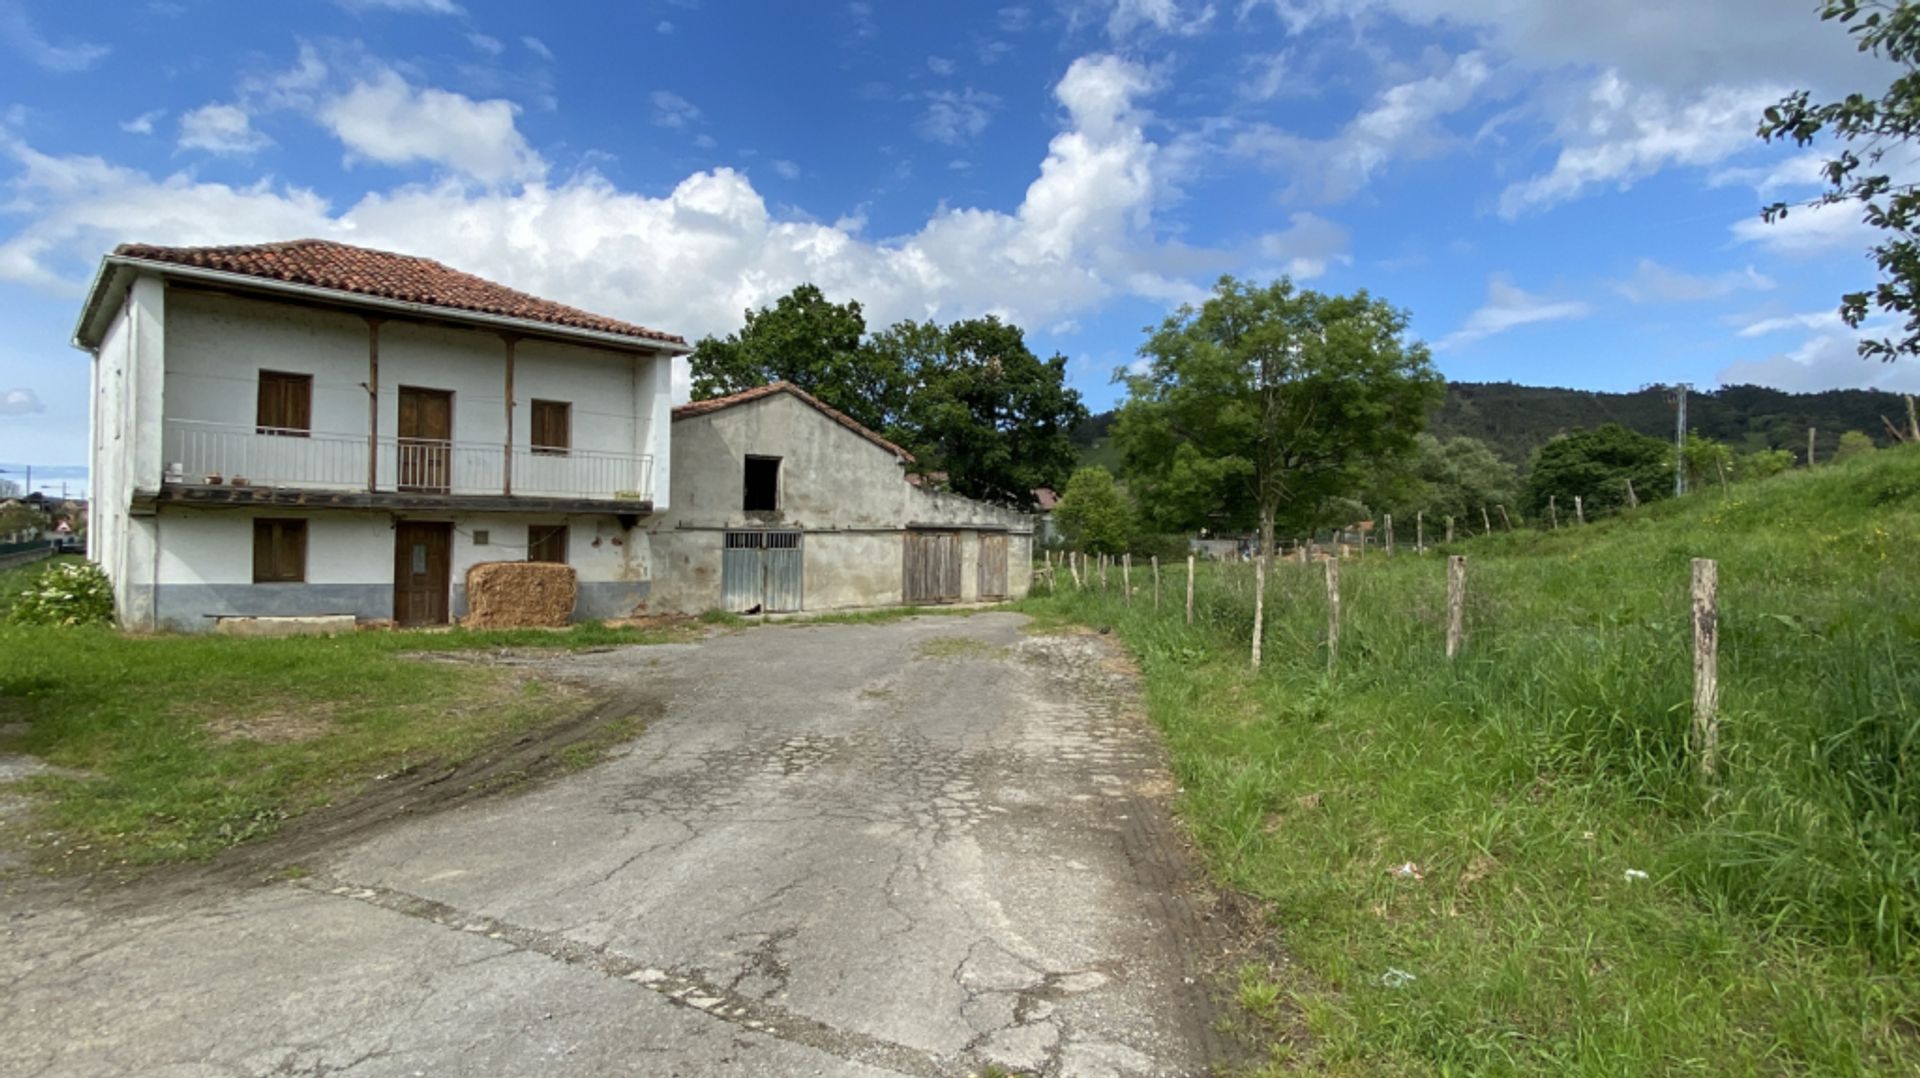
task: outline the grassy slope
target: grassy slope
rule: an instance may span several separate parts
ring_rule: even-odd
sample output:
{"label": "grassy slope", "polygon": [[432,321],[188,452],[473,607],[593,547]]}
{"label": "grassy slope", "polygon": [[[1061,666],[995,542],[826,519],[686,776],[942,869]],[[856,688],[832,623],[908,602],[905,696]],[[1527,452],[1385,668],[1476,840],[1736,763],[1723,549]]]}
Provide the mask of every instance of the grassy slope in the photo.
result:
{"label": "grassy slope", "polygon": [[[0,723],[24,724],[0,737],[0,751],[24,751],[90,777],[43,776],[27,781],[44,799],[34,824],[79,863],[172,861],[202,858],[228,845],[271,832],[284,819],[356,791],[369,778],[429,762],[456,763],[517,734],[570,714],[570,705],[547,686],[483,667],[425,664],[404,658],[403,652],[505,646],[576,647],[680,638],[676,633],[583,626],[564,632],[361,633],[343,637],[252,640],[207,636],[127,636],[105,629],[45,629],[0,625]],[[269,728],[284,724],[319,726],[320,736],[282,743],[218,736],[223,723]],[[42,565],[0,576],[0,596],[15,593]]]}
{"label": "grassy slope", "polygon": [[[1232,566],[1202,579],[1198,626],[1108,597],[1070,593],[1028,601],[1035,614],[1112,625],[1141,657],[1151,712],[1166,732],[1184,790],[1184,810],[1219,877],[1267,901],[1274,933],[1294,961],[1244,972],[1243,1003],[1273,1020],[1275,1072],[1306,1064],[1338,1073],[1834,1073],[1920,1069],[1920,759],[1920,451],[1890,451],[1847,465],[1669,503],[1590,527],[1466,542],[1471,578],[1467,654],[1452,667],[1441,656],[1444,579],[1437,557],[1345,565],[1343,634],[1337,676],[1327,676],[1324,579],[1319,567],[1279,566],[1270,582],[1265,671],[1248,673],[1252,572]],[[1699,555],[1721,562],[1724,780],[1703,787],[1688,763],[1688,562]],[[1403,879],[1388,870],[1411,860],[1424,879]],[[1390,969],[1415,978],[1392,988]]]}

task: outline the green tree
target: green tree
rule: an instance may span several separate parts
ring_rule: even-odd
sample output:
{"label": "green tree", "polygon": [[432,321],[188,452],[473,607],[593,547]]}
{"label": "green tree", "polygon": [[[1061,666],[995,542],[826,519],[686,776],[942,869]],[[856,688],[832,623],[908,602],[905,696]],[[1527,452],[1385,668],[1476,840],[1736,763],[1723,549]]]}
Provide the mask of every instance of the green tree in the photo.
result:
{"label": "green tree", "polygon": [[1408,315],[1363,291],[1346,297],[1298,289],[1286,278],[1262,287],[1223,277],[1201,307],[1185,306],[1164,321],[1140,350],[1150,363],[1146,373],[1122,377],[1130,393],[1114,427],[1131,488],[1156,507],[1155,520],[1165,527],[1243,527],[1257,522],[1264,551],[1271,554],[1276,523],[1309,524],[1332,497],[1357,492],[1367,469],[1408,453],[1442,387],[1425,345],[1407,338]]}
{"label": "green tree", "polygon": [[1069,435],[1088,416],[1077,392],[1066,386],[1066,357],[1057,355],[1043,361],[1030,350],[1019,327],[988,317],[955,322],[943,328],[932,323],[902,322],[876,335],[869,347],[912,386],[891,433],[916,454],[924,470],[947,473],[950,488],[966,496],[1024,506],[1030,502],[1033,488],[1061,486],[1079,457]]}
{"label": "green tree", "polygon": [[[1725,444],[1689,431],[1683,449],[1683,459],[1689,490],[1697,490],[1709,485],[1729,481],[1733,459],[1731,451]],[[1636,480],[1636,493],[1640,489]]]}
{"label": "green tree", "polygon": [[743,328],[720,339],[710,335],[698,341],[690,358],[693,400],[702,400],[746,390],[778,380],[788,381],[875,431],[889,433],[897,425],[909,385],[895,358],[874,352],[864,340],[866,326],[860,303],[833,304],[814,284],[802,284],[767,308],[746,310]]}
{"label": "green tree", "polygon": [[1672,447],[1663,440],[1638,434],[1617,424],[1606,424],[1591,430],[1580,430],[1549,441],[1535,452],[1528,478],[1527,489],[1530,509],[1537,514],[1544,512],[1551,497],[1564,507],[1571,507],[1575,496],[1581,497],[1589,513],[1625,505],[1625,482],[1631,479],[1636,494],[1643,503],[1672,494]]}
{"label": "green tree", "polygon": [[[1821,19],[1838,22],[1854,37],[1859,51],[1890,62],[1897,69],[1890,85],[1876,96],[1856,92],[1838,101],[1814,104],[1807,91],[1797,91],[1765,110],[1758,133],[1764,141],[1790,140],[1804,148],[1823,135],[1843,146],[1821,169],[1828,189],[1809,206],[1859,203],[1863,220],[1885,236],[1871,251],[1882,277],[1875,289],[1844,294],[1839,311],[1849,326],[1859,328],[1868,317],[1870,305],[1905,320],[1902,336],[1861,340],[1859,354],[1888,361],[1920,351],[1920,211],[1920,186],[1892,174],[1882,163],[1889,150],[1901,161],[1909,155],[1902,146],[1920,136],[1920,6],[1913,0],[1825,0]],[[1789,204],[1779,201],[1763,209],[1763,218],[1771,223],[1789,216]]]}
{"label": "green tree", "polygon": [[1832,458],[1836,462],[1872,453],[1878,448],[1870,436],[1858,430],[1850,430],[1841,434]]}
{"label": "green tree", "polygon": [[1734,461],[1734,477],[1739,481],[1750,481],[1770,478],[1789,470],[1793,465],[1795,459],[1791,450],[1763,450],[1741,455]]}
{"label": "green tree", "polygon": [[1416,513],[1424,513],[1428,520],[1438,522],[1449,516],[1459,519],[1476,518],[1481,507],[1507,506],[1517,511],[1520,507],[1520,485],[1515,467],[1499,457],[1489,445],[1475,438],[1461,436],[1443,440],[1424,433],[1415,438],[1414,451],[1409,459],[1394,469],[1393,479],[1377,481],[1365,497],[1375,513],[1391,512],[1403,523],[1410,522]]}
{"label": "green tree", "polygon": [[1085,467],[1074,472],[1054,513],[1054,519],[1068,543],[1084,552],[1095,554],[1117,554],[1125,552],[1134,533],[1136,516],[1129,498],[1106,469],[1098,467]]}

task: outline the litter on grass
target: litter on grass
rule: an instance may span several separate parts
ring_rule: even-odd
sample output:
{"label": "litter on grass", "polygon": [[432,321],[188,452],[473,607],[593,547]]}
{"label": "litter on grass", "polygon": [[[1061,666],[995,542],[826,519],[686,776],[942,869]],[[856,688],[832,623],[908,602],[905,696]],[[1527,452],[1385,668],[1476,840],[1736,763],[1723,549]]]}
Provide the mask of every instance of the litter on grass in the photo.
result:
{"label": "litter on grass", "polygon": [[1396,968],[1390,968],[1380,977],[1380,984],[1384,987],[1391,989],[1398,989],[1416,980],[1415,974]]}

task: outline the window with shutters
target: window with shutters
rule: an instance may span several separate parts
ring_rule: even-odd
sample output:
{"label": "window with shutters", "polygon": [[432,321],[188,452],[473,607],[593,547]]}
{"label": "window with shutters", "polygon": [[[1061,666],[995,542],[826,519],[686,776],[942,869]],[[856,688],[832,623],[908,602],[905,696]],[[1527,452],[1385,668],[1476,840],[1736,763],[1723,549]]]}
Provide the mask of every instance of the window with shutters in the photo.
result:
{"label": "window with shutters", "polygon": [[254,583],[286,582],[304,582],[306,565],[307,521],[303,519],[277,519],[262,518],[254,520]]}
{"label": "window with shutters", "polygon": [[277,436],[308,437],[311,428],[312,375],[260,370],[259,375],[256,424],[258,433]]}
{"label": "window with shutters", "polygon": [[537,524],[529,526],[528,554],[527,561],[567,564],[568,527],[564,525],[544,525]]}
{"label": "window with shutters", "polygon": [[570,449],[570,402],[532,400],[531,420],[532,424],[531,447],[535,454],[544,455],[567,456]]}

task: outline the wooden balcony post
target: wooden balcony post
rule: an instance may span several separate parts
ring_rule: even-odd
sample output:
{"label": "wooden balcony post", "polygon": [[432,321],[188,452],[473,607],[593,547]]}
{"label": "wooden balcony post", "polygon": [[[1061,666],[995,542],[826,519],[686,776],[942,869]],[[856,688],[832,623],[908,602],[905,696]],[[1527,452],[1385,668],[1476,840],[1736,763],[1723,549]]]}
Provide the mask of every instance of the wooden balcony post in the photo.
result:
{"label": "wooden balcony post", "polygon": [[366,317],[369,330],[369,372],[366,386],[369,397],[368,471],[367,489],[370,493],[377,490],[378,460],[379,359],[379,332],[382,320],[375,317]]}
{"label": "wooden balcony post", "polygon": [[503,495],[512,496],[513,451],[514,443],[513,433],[515,404],[514,397],[514,377],[516,337],[503,334],[505,349],[505,432],[503,460]]}

